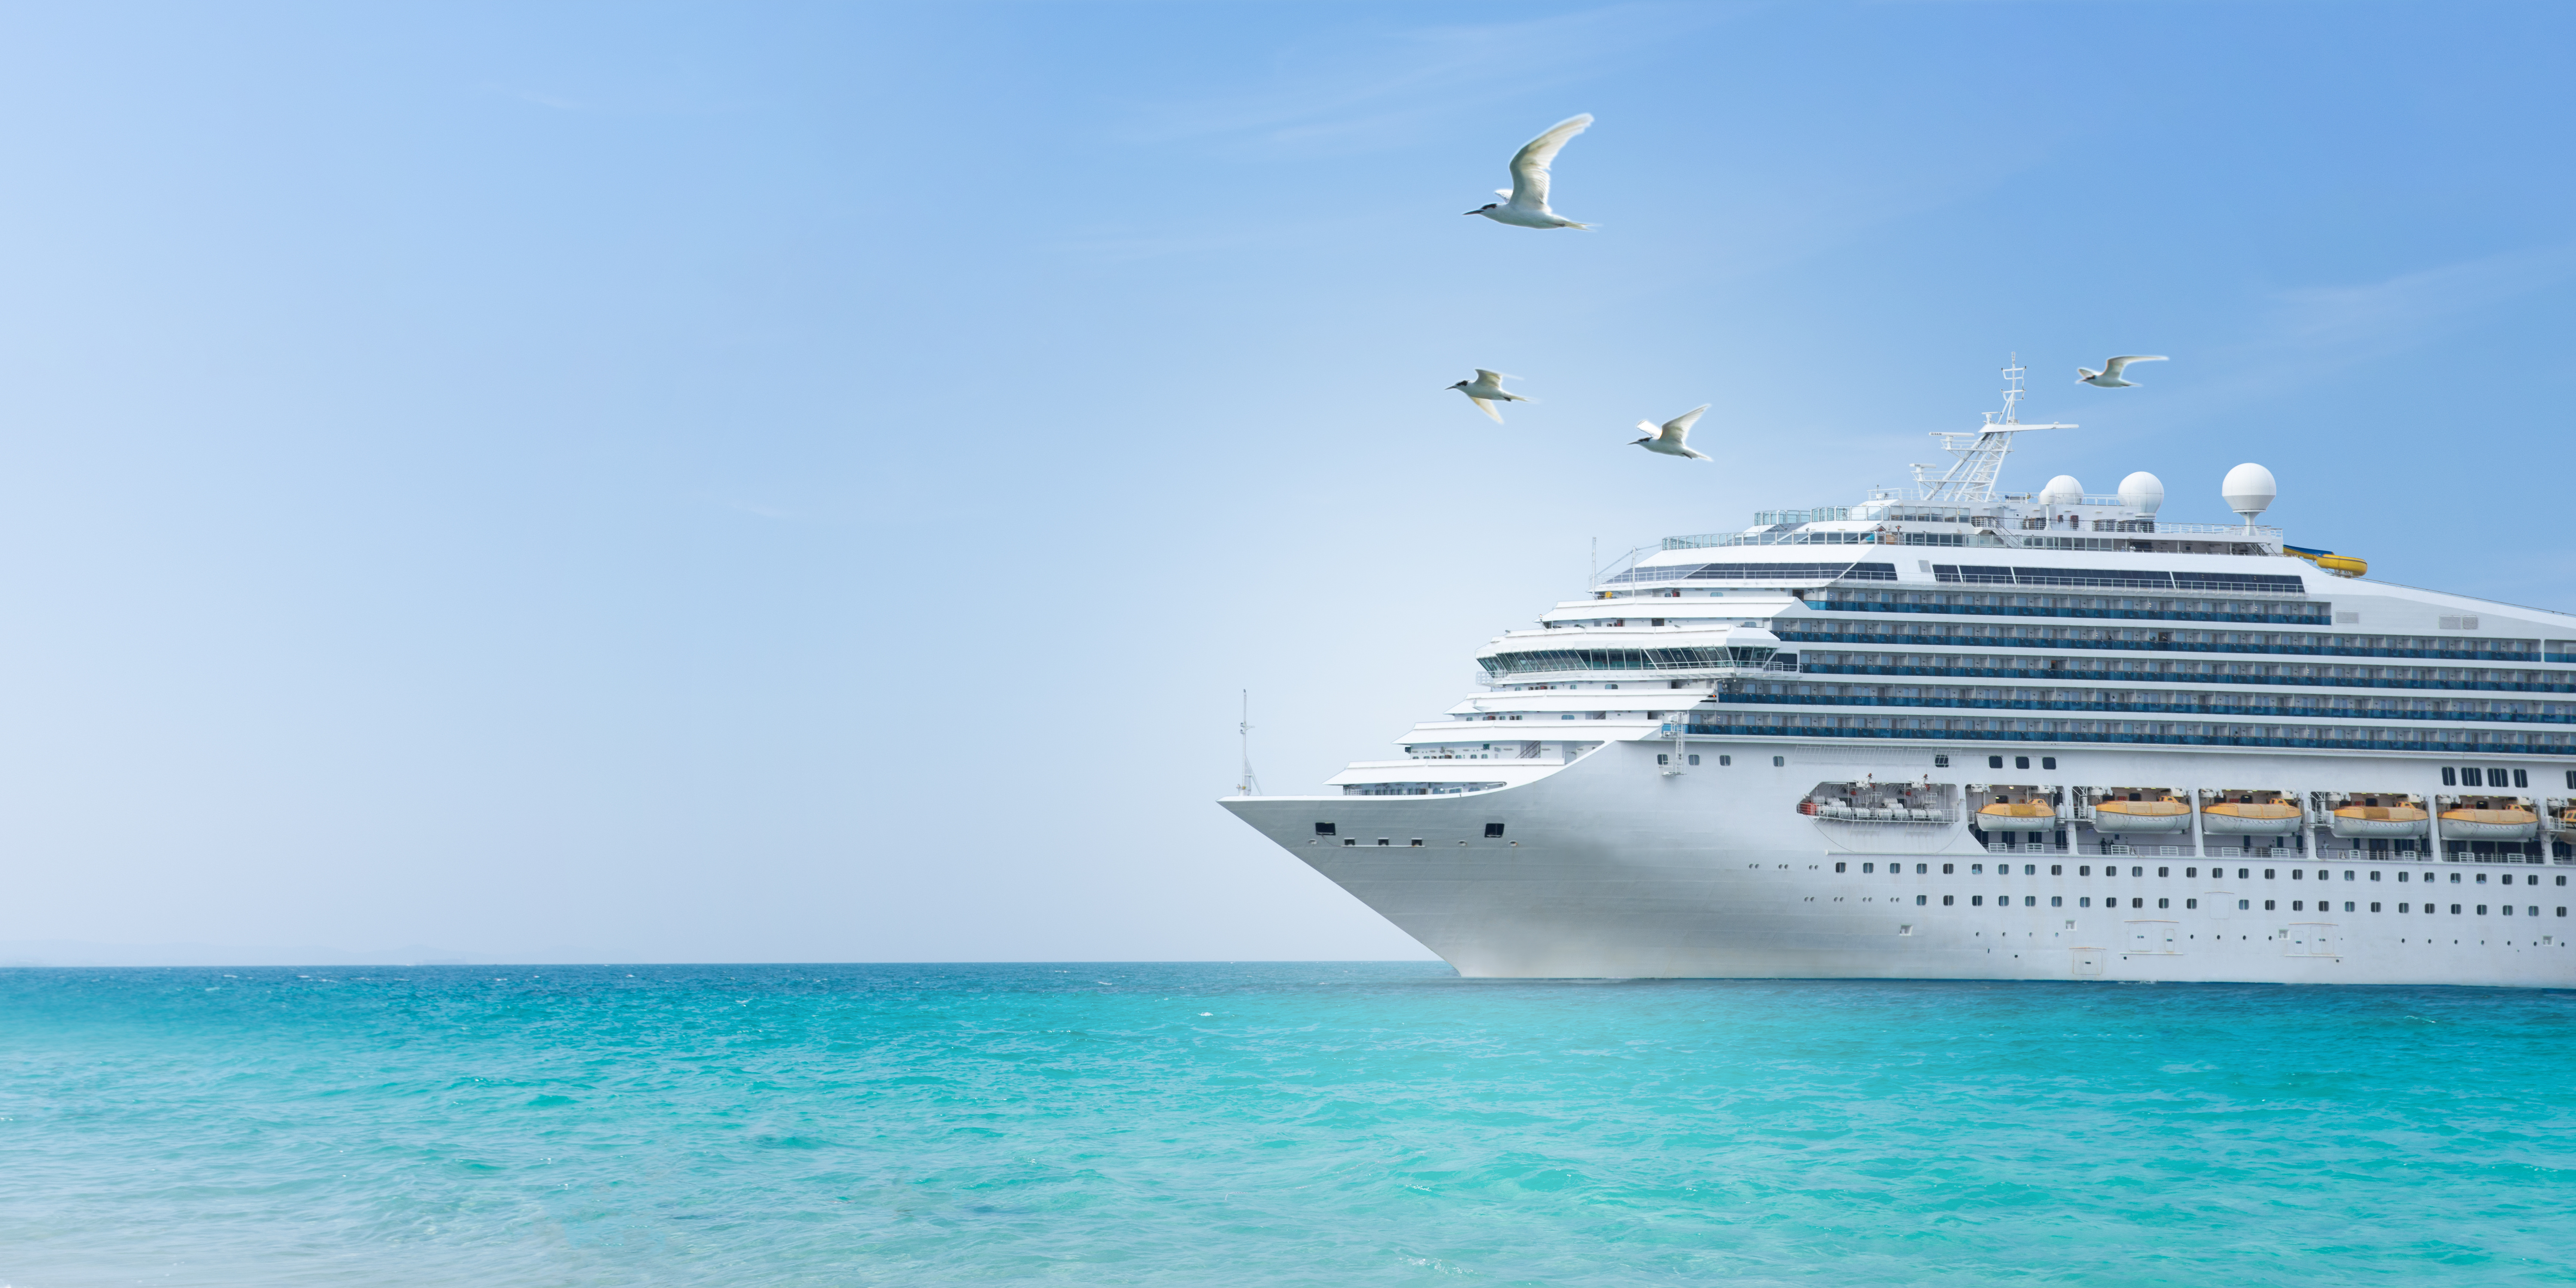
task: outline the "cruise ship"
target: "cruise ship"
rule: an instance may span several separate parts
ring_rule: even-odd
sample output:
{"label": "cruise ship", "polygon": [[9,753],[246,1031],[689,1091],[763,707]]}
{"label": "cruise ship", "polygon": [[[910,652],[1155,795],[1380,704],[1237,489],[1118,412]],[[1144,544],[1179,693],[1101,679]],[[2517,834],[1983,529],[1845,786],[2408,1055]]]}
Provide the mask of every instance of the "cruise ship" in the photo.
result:
{"label": "cruise ship", "polygon": [[2363,560],[2295,545],[2256,521],[2276,490],[2260,465],[2238,465],[2220,489],[2240,524],[2168,523],[2162,483],[2140,472],[2102,496],[2061,475],[2034,494],[1996,490],[2017,433],[2074,426],[2020,423],[2021,369],[2007,367],[2003,409],[1972,432],[1939,434],[1951,463],[1848,507],[1762,513],[1742,532],[1671,537],[1598,575],[1589,592],[1482,650],[1483,689],[1399,738],[1400,755],[1351,763],[1320,796],[1233,795],[1221,804],[1471,977],[1792,977],[2576,986],[2569,911],[2576,836],[2576,616],[2369,580]]}

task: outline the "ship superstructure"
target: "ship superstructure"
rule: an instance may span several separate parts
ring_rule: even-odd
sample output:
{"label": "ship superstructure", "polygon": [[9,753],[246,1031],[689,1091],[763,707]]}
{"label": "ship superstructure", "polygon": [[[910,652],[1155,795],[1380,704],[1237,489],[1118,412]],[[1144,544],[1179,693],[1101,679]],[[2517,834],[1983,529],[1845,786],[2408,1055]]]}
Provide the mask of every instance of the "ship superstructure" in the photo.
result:
{"label": "ship superstructure", "polygon": [[1668,538],[1480,653],[1486,689],[1400,738],[1401,757],[1352,763],[1321,797],[1233,796],[1223,804],[1472,976],[1827,976],[2576,985],[2568,912],[2576,833],[2576,616],[2371,581],[2361,560],[2292,545],[2254,519],[2272,500],[2269,473],[2240,466],[2223,488],[2240,524],[2169,523],[2159,480],[2135,473],[2112,495],[2091,495],[2064,476],[2030,495],[1995,488],[2017,433],[2074,428],[2018,422],[2019,369],[2008,369],[2004,410],[1971,433],[1943,435],[1951,465],[1849,507],[1763,513],[1742,532]]}

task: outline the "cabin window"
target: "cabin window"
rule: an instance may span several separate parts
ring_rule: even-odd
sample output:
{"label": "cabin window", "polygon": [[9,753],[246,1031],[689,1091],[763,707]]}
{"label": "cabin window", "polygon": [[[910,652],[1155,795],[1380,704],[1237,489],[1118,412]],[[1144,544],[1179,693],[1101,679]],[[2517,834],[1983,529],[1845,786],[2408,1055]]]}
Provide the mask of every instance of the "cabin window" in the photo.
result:
{"label": "cabin window", "polygon": [[1943,895],[1943,906],[1952,906],[1955,902],[1955,896],[1949,895]]}
{"label": "cabin window", "polygon": [[1847,865],[1843,862],[1837,862],[1834,867],[1835,873],[1843,873],[1847,871]]}
{"label": "cabin window", "polygon": [[[2441,770],[2442,785],[2449,786],[2457,785],[2456,774],[2454,768],[2449,766],[2443,766]],[[2576,773],[2572,773],[2570,778],[2576,778]]]}
{"label": "cabin window", "polygon": [[2186,867],[2186,874],[2187,878],[2197,878],[2197,871],[2196,867]]}
{"label": "cabin window", "polygon": [[1924,906],[1927,902],[1927,896],[1921,895],[1917,895],[1915,901],[1917,906]]}
{"label": "cabin window", "polygon": [[2170,907],[2170,900],[2167,898],[2158,898],[2157,905],[2159,909],[2165,909]]}
{"label": "cabin window", "polygon": [[1697,754],[1690,754],[1686,757],[1689,765],[1696,766],[1701,763],[1701,757]]}
{"label": "cabin window", "polygon": [[1971,896],[1971,906],[1983,906],[1983,896]]}
{"label": "cabin window", "polygon": [[1669,754],[1657,754],[1657,762],[1659,766],[1667,766],[1671,763]]}
{"label": "cabin window", "polygon": [[1990,768],[1999,769],[2003,767],[2003,760],[2001,756],[1989,756],[1988,761]]}
{"label": "cabin window", "polygon": [[1863,873],[1866,874],[1874,873],[1874,863],[1866,862],[1863,865]]}
{"label": "cabin window", "polygon": [[1785,756],[1773,756],[1772,761],[1774,767],[1785,767]]}
{"label": "cabin window", "polygon": [[1954,864],[1950,863],[1944,863],[1942,870],[1944,875],[1949,875],[1954,874]]}
{"label": "cabin window", "polygon": [[2051,907],[2063,907],[2063,902],[2062,896],[2051,896]]}
{"label": "cabin window", "polygon": [[2197,909],[2197,902],[2196,898],[2186,898],[2186,909]]}
{"label": "cabin window", "polygon": [[2370,910],[2374,913],[2382,912],[2382,906],[2380,902],[2375,901],[2370,904]]}
{"label": "cabin window", "polygon": [[2463,785],[2474,787],[2482,785],[2482,771],[2476,767],[2469,767],[2463,766],[2459,771]]}
{"label": "cabin window", "polygon": [[1409,847],[1418,848],[1424,846],[1424,841],[1419,838],[1414,838],[1409,841]]}
{"label": "cabin window", "polygon": [[2079,907],[2091,907],[2091,902],[2089,897],[2079,897]]}
{"label": "cabin window", "polygon": [[2026,756],[2015,757],[2015,768],[2020,769],[2028,769],[2030,766],[2030,758]]}
{"label": "cabin window", "polygon": [[1319,837],[1330,837],[1336,835],[1336,824],[1332,822],[1315,822],[1314,827],[1314,834]]}
{"label": "cabin window", "polygon": [[2517,788],[2523,788],[2528,787],[2528,775],[2526,770],[2516,768],[2513,772],[2513,785]]}
{"label": "cabin window", "polygon": [[1718,762],[1721,767],[1731,766],[1731,755],[1721,755]]}
{"label": "cabin window", "polygon": [[1485,824],[1483,833],[1486,838],[1500,838],[1505,835],[1506,825],[1500,822],[1490,822]]}
{"label": "cabin window", "polygon": [[[1934,756],[1934,764],[1936,768],[1949,768],[1949,757],[1944,754]],[[2569,778],[2571,787],[2576,787],[2576,771],[2570,771]]]}
{"label": "cabin window", "polygon": [[2276,901],[2267,899],[2264,903],[2264,910],[2271,911],[2276,909]]}
{"label": "cabin window", "polygon": [[2240,899],[2237,904],[2238,910],[2247,910],[2250,905],[2250,900]]}

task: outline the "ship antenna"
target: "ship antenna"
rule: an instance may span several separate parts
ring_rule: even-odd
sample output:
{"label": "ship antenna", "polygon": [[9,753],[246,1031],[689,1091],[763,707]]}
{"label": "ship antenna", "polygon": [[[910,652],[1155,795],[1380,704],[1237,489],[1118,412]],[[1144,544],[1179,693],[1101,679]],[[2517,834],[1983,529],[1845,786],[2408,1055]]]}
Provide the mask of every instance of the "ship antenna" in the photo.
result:
{"label": "ship antenna", "polygon": [[1241,741],[1241,777],[1236,790],[1238,796],[1256,796],[1262,794],[1249,760],[1249,732],[1251,728],[1248,717],[1248,689],[1241,691],[1242,707],[1238,730]]}
{"label": "ship antenna", "polygon": [[1999,418],[1992,416],[1988,417],[1990,424],[2017,425],[2017,404],[2025,397],[2024,380],[2026,369],[2019,363],[2016,352],[2008,356],[2008,364],[2003,370],[2005,386],[2002,392],[2004,404]]}

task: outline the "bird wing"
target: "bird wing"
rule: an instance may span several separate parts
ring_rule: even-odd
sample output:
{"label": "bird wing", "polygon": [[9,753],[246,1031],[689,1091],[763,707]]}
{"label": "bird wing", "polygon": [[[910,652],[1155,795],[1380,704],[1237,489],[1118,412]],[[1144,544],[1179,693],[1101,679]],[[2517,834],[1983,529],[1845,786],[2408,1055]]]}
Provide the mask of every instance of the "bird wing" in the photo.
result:
{"label": "bird wing", "polygon": [[2164,355],[2125,355],[2108,358],[2103,374],[2117,380],[2127,364],[2137,362],[2170,360]]}
{"label": "bird wing", "polygon": [[1491,401],[1470,395],[1470,400],[1490,418],[1496,423],[1503,423],[1498,411]]}
{"label": "bird wing", "polygon": [[1501,373],[1485,369],[1474,369],[1480,383],[1489,384],[1498,384],[1501,380],[1510,378]]}
{"label": "bird wing", "polygon": [[1510,165],[1514,184],[1510,197],[1512,205],[1542,210],[1548,203],[1551,163],[1568,140],[1588,127],[1594,119],[1590,114],[1582,114],[1561,122],[1524,145],[1515,155]]}
{"label": "bird wing", "polygon": [[1685,443],[1691,428],[1710,405],[1704,404],[1664,424],[1659,431],[1659,436],[1679,445]]}
{"label": "bird wing", "polygon": [[1713,458],[1703,453],[1684,447],[1681,453],[1690,459],[1713,460]]}

